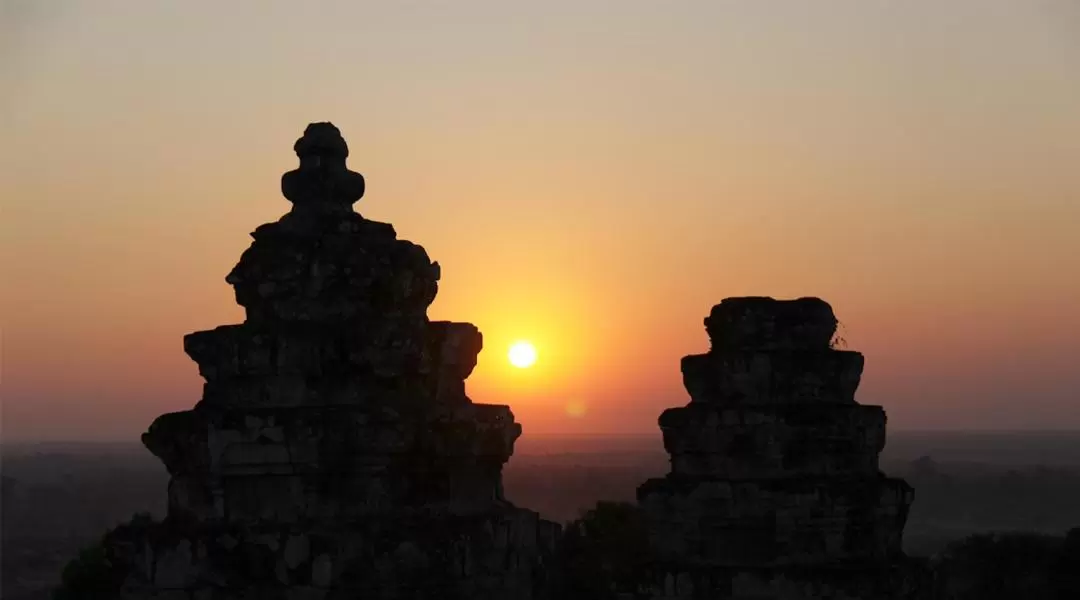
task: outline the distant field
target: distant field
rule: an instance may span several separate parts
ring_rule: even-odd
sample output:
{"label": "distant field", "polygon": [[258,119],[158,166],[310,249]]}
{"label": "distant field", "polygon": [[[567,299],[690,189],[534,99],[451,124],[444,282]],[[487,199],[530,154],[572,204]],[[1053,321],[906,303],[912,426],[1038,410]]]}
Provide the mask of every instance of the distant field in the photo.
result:
{"label": "distant field", "polygon": [[[1080,466],[1080,431],[975,432],[971,431],[889,431],[886,446],[882,456],[885,461],[909,461],[926,455],[942,462],[966,462],[1005,466]],[[544,457],[561,462],[579,458],[590,463],[600,460],[627,461],[656,458],[666,460],[659,429],[654,435],[547,436],[524,435],[516,442],[515,457]],[[123,442],[57,442],[0,444],[0,457],[23,456],[30,454],[92,454],[104,457],[142,456],[154,461],[138,441]]]}
{"label": "distant field", "polygon": [[[910,553],[929,556],[949,541],[986,530],[1023,530],[1059,533],[1080,524],[1080,433],[1046,433],[890,432],[882,467],[889,474],[904,477],[915,487],[916,497],[905,533],[905,546]],[[9,600],[45,600],[66,561],[110,527],[141,510],[160,516],[164,512],[167,475],[159,462],[136,442],[117,443],[7,444],[0,446],[0,472],[3,476],[3,496],[0,505],[0,597]],[[508,499],[562,523],[601,500],[633,501],[636,487],[646,479],[667,473],[668,465],[658,431],[656,436],[533,438],[523,436],[503,474]]]}
{"label": "distant field", "polygon": [[[1080,466],[1080,431],[976,432],[926,431],[889,431],[886,446],[882,456],[884,462],[909,461],[927,455],[941,462],[981,463],[1004,466]],[[515,456],[542,456],[569,455],[592,462],[596,460],[628,460],[633,457],[665,456],[659,429],[655,435],[626,436],[566,437],[535,437],[523,436],[516,445]]]}

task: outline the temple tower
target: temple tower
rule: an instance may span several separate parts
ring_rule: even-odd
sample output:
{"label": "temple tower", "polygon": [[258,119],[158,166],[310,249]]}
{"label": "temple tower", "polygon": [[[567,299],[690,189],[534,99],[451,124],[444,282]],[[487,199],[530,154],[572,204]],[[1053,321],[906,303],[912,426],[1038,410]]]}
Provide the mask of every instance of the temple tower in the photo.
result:
{"label": "temple tower", "polygon": [[475,404],[466,396],[464,382],[475,366],[483,337],[472,324],[428,321],[426,309],[435,298],[440,271],[421,246],[397,238],[393,226],[365,219],[351,208],[366,190],[363,176],[347,169],[348,146],[332,123],[314,123],[294,145],[301,165],[281,178],[282,192],[294,205],[280,220],[256,228],[253,242],[227,278],[247,316],[244,322],[186,335],[183,344],[205,380],[203,396],[194,409],[160,416],[143,436],[143,443],[164,462],[171,476],[165,521],[119,528],[107,537],[105,548],[113,564],[123,566],[119,597],[211,600],[371,598],[529,599],[542,579],[541,567],[557,536],[557,526],[509,503],[503,496],[501,470],[522,430],[507,406]]}
{"label": "temple tower", "polygon": [[650,543],[658,561],[654,599],[865,600],[906,597],[912,585],[903,568],[902,532],[913,497],[912,487],[879,471],[878,456],[885,443],[886,415],[880,406],[859,405],[854,399],[865,361],[861,353],[837,349],[832,342],[838,323],[829,304],[813,297],[788,301],[751,297],[727,299],[714,307],[704,323],[712,345],[708,353],[683,357],[681,373],[692,401],[686,406],[665,410],[659,420],[672,468],[667,476],[644,483],[637,492],[649,526]]}

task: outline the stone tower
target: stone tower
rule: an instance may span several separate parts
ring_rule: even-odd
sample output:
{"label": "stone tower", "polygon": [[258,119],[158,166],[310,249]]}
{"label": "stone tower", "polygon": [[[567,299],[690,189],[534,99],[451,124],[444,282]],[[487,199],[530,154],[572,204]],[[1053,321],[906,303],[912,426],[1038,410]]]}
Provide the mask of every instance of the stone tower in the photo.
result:
{"label": "stone tower", "polygon": [[439,269],[422,247],[397,238],[392,225],[363,219],[351,206],[365,193],[364,177],[346,168],[347,144],[332,123],[314,123],[294,145],[301,165],[281,178],[282,193],[294,206],[279,221],[256,228],[253,243],[227,278],[246,313],[245,322],[186,335],[183,345],[205,380],[203,396],[194,409],[160,416],[143,436],[143,442],[169,470],[168,514],[164,522],[122,527],[106,537],[106,550],[114,564],[125,565],[119,581],[123,598],[307,600],[343,598],[529,599],[542,576],[541,566],[553,546],[558,527],[504,500],[500,474],[522,429],[507,406],[474,404],[465,394],[464,380],[474,368],[483,339],[471,323],[429,322],[425,311],[436,295]]}
{"label": "stone tower", "polygon": [[829,304],[814,297],[788,301],[752,297],[727,299],[714,307],[704,323],[712,344],[709,353],[683,357],[682,374],[692,401],[686,406],[666,410],[658,419],[672,466],[668,476],[646,482],[638,490],[658,568],[654,598],[767,600],[871,600],[906,597],[913,585],[903,566],[902,533],[914,491],[904,481],[883,476],[878,467],[878,454],[884,448],[886,418],[882,407],[857,404],[854,397],[865,362],[861,353],[836,349],[831,343],[838,323]]}

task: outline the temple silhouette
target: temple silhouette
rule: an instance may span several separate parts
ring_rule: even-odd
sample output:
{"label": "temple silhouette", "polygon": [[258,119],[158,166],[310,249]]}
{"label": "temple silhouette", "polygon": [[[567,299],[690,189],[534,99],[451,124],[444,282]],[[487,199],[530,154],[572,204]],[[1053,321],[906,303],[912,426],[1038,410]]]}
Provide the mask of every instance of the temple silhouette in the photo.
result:
{"label": "temple silhouette", "polygon": [[[245,322],[188,334],[183,346],[205,380],[202,399],[190,410],[158,416],[142,441],[169,469],[168,512],[162,522],[138,519],[107,533],[101,547],[109,568],[96,583],[109,598],[170,600],[497,599],[561,598],[557,555],[560,527],[504,498],[501,472],[523,430],[507,406],[472,403],[464,386],[482,348],[482,335],[472,324],[429,320],[425,312],[437,294],[440,269],[421,246],[399,239],[391,225],[366,219],[352,209],[366,189],[363,176],[347,168],[348,144],[331,123],[312,123],[293,147],[301,164],[282,176],[281,189],[293,208],[279,220],[256,228],[253,242],[226,279],[246,313]],[[648,528],[651,561],[634,589],[611,589],[613,597],[651,599],[858,600],[916,597],[900,546],[912,488],[879,472],[877,457],[885,442],[885,415],[881,407],[859,405],[854,398],[864,362],[861,354],[832,347],[836,319],[829,304],[817,299],[732,298],[715,306],[705,324],[713,346],[708,354],[685,357],[681,365],[691,402],[664,412],[659,421],[672,465],[668,476],[643,483],[637,496]]]}
{"label": "temple silhouette", "polygon": [[903,480],[887,477],[879,470],[878,455],[885,445],[886,417],[882,407],[857,404],[854,398],[865,362],[862,354],[833,347],[838,322],[829,304],[814,297],[786,301],[751,297],[726,299],[714,307],[704,323],[712,345],[709,353],[683,357],[681,368],[690,404],[665,411],[658,420],[672,461],[669,475],[643,483],[638,490],[656,560],[658,598],[808,599],[817,598],[845,599],[906,598],[919,592],[917,573],[912,573],[902,551],[902,534],[914,490]]}

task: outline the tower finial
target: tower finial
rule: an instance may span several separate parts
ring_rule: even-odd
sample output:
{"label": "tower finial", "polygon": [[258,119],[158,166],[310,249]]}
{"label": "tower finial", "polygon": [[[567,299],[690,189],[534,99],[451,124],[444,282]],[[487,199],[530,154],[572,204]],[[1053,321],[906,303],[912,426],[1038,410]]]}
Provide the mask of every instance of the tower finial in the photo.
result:
{"label": "tower finial", "polygon": [[349,153],[347,144],[341,134],[339,129],[330,122],[310,123],[306,128],[302,137],[298,139],[294,145],[294,150],[301,160],[308,156],[319,156],[347,158]]}
{"label": "tower finial", "polygon": [[335,212],[352,211],[352,205],[364,195],[365,181],[361,174],[348,169],[345,163],[349,153],[348,146],[337,127],[328,121],[308,124],[302,137],[295,142],[294,149],[300,161],[299,167],[282,175],[281,187],[283,195],[294,204],[295,210],[312,210],[322,212]]}

